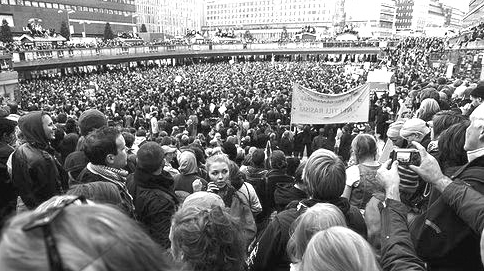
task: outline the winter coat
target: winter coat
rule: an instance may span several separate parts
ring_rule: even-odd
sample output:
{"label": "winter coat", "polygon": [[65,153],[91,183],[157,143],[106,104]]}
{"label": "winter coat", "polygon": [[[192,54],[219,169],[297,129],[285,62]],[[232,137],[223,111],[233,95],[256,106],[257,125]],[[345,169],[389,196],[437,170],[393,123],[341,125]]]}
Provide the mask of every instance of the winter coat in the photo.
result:
{"label": "winter coat", "polygon": [[351,206],[346,198],[340,198],[332,201],[325,201],[312,199],[308,199],[300,201],[297,208],[290,208],[276,215],[267,227],[257,242],[248,259],[249,270],[258,271],[272,270],[277,271],[289,271],[291,262],[287,254],[286,249],[290,236],[290,232],[291,225],[304,210],[318,203],[326,202],[333,204],[339,208],[345,216],[348,227],[365,237],[366,237],[366,226],[363,217],[357,208]]}
{"label": "winter coat", "polygon": [[294,178],[286,174],[285,170],[271,169],[266,176],[267,180],[266,193],[267,202],[267,206],[263,206],[263,210],[265,207],[264,213],[269,214],[274,210],[276,205],[275,202],[274,195],[276,188],[278,184],[288,183],[289,184],[293,184],[294,180]]}
{"label": "winter coat", "polygon": [[137,169],[134,174],[128,175],[127,186],[129,191],[132,196],[135,207],[136,216],[146,229],[149,235],[164,248],[170,248],[169,234],[171,225],[171,218],[175,211],[178,204],[178,200],[173,189],[173,179],[169,173],[163,171],[161,175],[156,176]]}
{"label": "winter coat", "polygon": [[199,176],[199,169],[197,163],[195,154],[189,151],[184,151],[179,155],[178,159],[180,166],[179,168],[180,174],[174,175],[175,185],[174,191],[184,191],[190,193],[194,193],[192,185],[194,181],[198,179],[202,182],[202,187],[206,188],[208,183],[206,180]]}
{"label": "winter coat", "polygon": [[[473,226],[463,221],[463,217],[469,218],[468,214],[474,214],[472,221],[478,221],[477,216],[475,213],[479,205],[473,205],[478,203],[480,199],[466,194],[467,199],[457,197],[453,194],[458,192],[451,189],[456,186],[452,184],[444,190],[444,194],[439,197],[432,190],[432,201],[426,212],[416,217],[414,221],[410,224],[410,229],[415,247],[418,255],[429,264],[430,270],[484,270],[479,252],[480,236],[481,232],[476,232]],[[479,193],[484,195],[484,174],[482,174],[482,167],[484,167],[484,156],[478,158],[464,166],[455,173],[452,178],[457,185],[463,183]],[[465,206],[475,206],[470,208],[455,210],[450,207]],[[471,202],[465,200],[470,198]]]}
{"label": "winter coat", "polygon": [[60,164],[54,156],[54,151],[50,145],[44,131],[42,123],[43,112],[37,111],[24,116],[19,121],[19,127],[25,139],[26,143],[22,144],[13,154],[12,159],[12,178],[13,184],[27,208],[33,209],[53,196],[61,194],[68,188],[67,175]]}
{"label": "winter coat", "polygon": [[423,261],[418,258],[409,233],[407,222],[407,207],[402,203],[398,201],[387,199],[385,202],[385,206],[381,211],[381,257],[380,261],[382,269],[385,271],[425,271],[426,269]]}
{"label": "winter coat", "polygon": [[17,193],[14,188],[13,184],[7,169],[7,161],[10,155],[14,150],[12,147],[4,143],[0,143],[0,221],[7,216],[15,211],[16,207],[17,199]]}
{"label": "winter coat", "polygon": [[308,196],[305,192],[295,187],[293,183],[280,183],[276,185],[276,190],[275,188],[274,196],[275,208],[277,212],[280,212],[284,210],[288,204],[294,201],[299,201],[307,198]]}

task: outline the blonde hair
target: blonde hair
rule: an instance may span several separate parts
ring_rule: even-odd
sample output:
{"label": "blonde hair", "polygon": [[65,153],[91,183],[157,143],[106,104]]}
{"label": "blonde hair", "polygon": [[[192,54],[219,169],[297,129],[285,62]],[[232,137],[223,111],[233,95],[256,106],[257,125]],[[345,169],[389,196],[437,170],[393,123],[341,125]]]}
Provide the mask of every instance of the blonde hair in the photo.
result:
{"label": "blonde hair", "polygon": [[372,158],[375,159],[377,154],[377,145],[376,141],[374,137],[368,134],[358,134],[353,140],[351,144],[351,148],[354,154],[357,163],[360,163],[362,159],[368,158]]}
{"label": "blonde hair", "polygon": [[321,270],[342,271],[370,271],[381,270],[378,264],[374,253],[370,245],[365,239],[355,232],[345,227],[336,226],[323,231],[317,232],[310,241],[304,254],[300,270],[305,271],[317,271]]}
{"label": "blonde hair", "polygon": [[417,112],[417,117],[427,122],[428,121],[432,120],[433,116],[438,112],[440,111],[440,107],[438,103],[435,99],[431,98],[427,98],[422,101],[420,106]]}
{"label": "blonde hair", "polygon": [[227,155],[223,154],[216,154],[207,158],[206,163],[206,167],[207,171],[209,171],[211,166],[215,163],[218,162],[222,163],[226,163],[228,167],[230,165],[230,161]]}
{"label": "blonde hair", "polygon": [[[169,270],[168,265],[162,253],[163,251],[135,222],[120,211],[106,205],[69,205],[56,217],[50,225],[64,268],[70,270],[82,270],[87,268],[98,271],[119,270]],[[50,270],[49,260],[42,229],[40,228],[25,231],[21,228],[39,215],[29,210],[14,217],[6,223],[0,242],[0,270],[33,270],[37,271]]]}
{"label": "blonde hair", "polygon": [[342,226],[347,227],[344,215],[341,210],[332,204],[326,203],[319,203],[305,210],[305,213],[298,217],[292,225],[294,229],[288,242],[287,247],[287,253],[293,262],[300,262],[306,249],[308,243],[313,235],[319,231],[327,229],[334,226]]}

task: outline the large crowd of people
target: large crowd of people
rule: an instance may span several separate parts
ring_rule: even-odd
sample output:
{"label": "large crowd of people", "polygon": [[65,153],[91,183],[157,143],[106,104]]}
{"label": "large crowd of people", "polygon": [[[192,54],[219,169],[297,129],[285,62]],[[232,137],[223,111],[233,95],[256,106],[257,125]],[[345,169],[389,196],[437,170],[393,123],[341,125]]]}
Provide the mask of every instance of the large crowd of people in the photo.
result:
{"label": "large crowd of people", "polygon": [[[0,239],[0,270],[7,270],[386,270],[484,270],[483,208],[484,204],[484,82],[473,82],[464,78],[446,78],[444,71],[429,64],[430,54],[443,50],[444,42],[434,39],[406,39],[389,51],[387,61],[373,62],[368,69],[357,76],[346,71],[345,65],[363,66],[364,59],[346,58],[343,64],[329,64],[330,60],[290,62],[255,61],[127,68],[24,81],[20,86],[22,97],[20,104],[8,100],[0,110],[0,217],[3,230]],[[291,95],[293,82],[326,94],[340,94],[366,83],[367,71],[382,67],[395,72],[395,93],[371,93],[369,122],[316,125],[291,124]]]}

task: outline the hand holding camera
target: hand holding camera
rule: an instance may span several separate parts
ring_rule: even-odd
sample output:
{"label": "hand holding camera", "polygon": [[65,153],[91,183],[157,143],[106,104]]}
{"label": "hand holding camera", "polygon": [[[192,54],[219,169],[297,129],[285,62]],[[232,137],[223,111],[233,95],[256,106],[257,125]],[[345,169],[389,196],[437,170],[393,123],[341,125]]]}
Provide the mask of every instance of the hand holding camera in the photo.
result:
{"label": "hand holding camera", "polygon": [[428,153],[422,145],[414,141],[412,143],[417,149],[420,156],[421,161],[420,165],[409,165],[409,168],[415,172],[425,181],[432,184],[437,184],[441,180],[445,178],[445,175],[443,174],[437,161],[433,156]]}
{"label": "hand holding camera", "polygon": [[399,191],[400,179],[398,172],[398,166],[399,162],[396,160],[388,160],[377,170],[376,178],[385,190],[386,198],[388,198],[400,201],[400,195]]}

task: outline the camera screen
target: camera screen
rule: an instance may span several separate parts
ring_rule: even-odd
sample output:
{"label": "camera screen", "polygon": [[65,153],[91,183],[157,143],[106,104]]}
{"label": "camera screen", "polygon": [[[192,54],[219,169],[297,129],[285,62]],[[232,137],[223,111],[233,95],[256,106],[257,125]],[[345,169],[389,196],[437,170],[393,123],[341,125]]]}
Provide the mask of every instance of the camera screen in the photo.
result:
{"label": "camera screen", "polygon": [[397,160],[400,162],[409,163],[410,161],[411,153],[409,152],[397,152]]}

